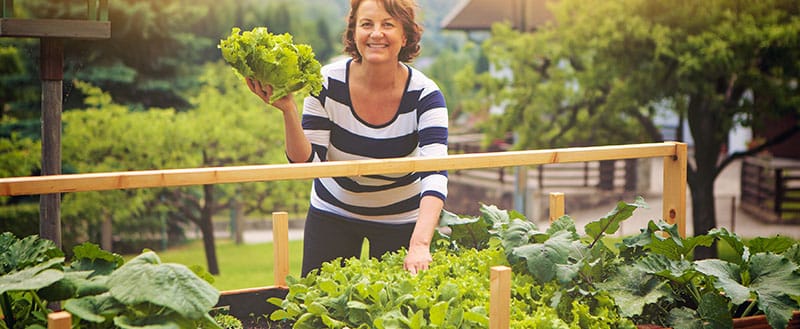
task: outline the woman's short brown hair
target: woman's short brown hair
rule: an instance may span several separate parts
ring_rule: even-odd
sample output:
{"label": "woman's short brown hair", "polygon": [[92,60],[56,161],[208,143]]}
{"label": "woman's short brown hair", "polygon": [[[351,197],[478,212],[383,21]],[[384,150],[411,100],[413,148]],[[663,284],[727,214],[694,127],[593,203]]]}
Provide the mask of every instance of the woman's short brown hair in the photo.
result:
{"label": "woman's short brown hair", "polygon": [[[401,48],[398,58],[400,62],[410,62],[420,54],[420,41],[423,29],[415,20],[415,15],[416,3],[412,0],[371,0],[375,1],[385,9],[391,16],[399,21],[403,27],[404,33],[406,37],[406,44]],[[344,48],[344,52],[352,56],[356,62],[361,61],[362,57],[358,51],[354,37],[356,26],[356,14],[360,5],[367,0],[351,0],[351,7],[347,21],[347,28],[343,36]]]}

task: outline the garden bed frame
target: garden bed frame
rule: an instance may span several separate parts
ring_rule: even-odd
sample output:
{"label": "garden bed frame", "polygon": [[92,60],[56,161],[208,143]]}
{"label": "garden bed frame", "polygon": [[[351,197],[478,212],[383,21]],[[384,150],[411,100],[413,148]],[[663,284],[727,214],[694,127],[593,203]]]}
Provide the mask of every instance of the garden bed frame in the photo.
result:
{"label": "garden bed frame", "polygon": [[[140,188],[151,188],[265,181],[309,179],[320,177],[332,177],[468,169],[522,166],[563,163],[663,157],[663,194],[662,212],[664,221],[677,225],[682,237],[686,234],[686,202],[687,144],[675,142],[652,143],[484,153],[459,154],[440,157],[388,159],[289,164],[115,172],[6,178],[0,179],[0,196],[35,195]],[[229,313],[240,319],[269,310],[254,311],[248,305],[261,304],[265,307],[271,307],[265,298],[285,296],[288,289],[285,279],[289,273],[288,256],[288,214],[276,211],[273,215],[273,229],[275,261],[274,286],[226,291],[221,292],[218,307],[227,308]],[[490,301],[490,328],[509,328],[511,271],[508,267],[499,266],[492,268],[490,275],[491,296]],[[550,196],[550,219],[560,217],[564,211],[564,194],[555,193]],[[51,313],[49,328],[57,329],[69,328],[69,315],[64,312]]]}

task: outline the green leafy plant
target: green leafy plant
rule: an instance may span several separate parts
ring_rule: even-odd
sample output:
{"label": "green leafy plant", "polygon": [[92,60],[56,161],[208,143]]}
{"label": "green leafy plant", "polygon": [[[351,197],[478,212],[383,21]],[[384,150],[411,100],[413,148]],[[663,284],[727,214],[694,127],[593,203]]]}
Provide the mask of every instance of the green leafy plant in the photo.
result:
{"label": "green leafy plant", "polygon": [[58,302],[77,319],[73,322],[82,328],[140,328],[147,327],[170,328],[221,328],[209,314],[220,293],[191,269],[179,264],[162,263],[154,252],[146,251],[125,263],[121,256],[104,251],[94,244],[87,243],[74,247],[74,259],[69,263],[65,262],[63,254],[51,241],[32,236],[20,239],[7,232],[0,235],[0,261],[3,271],[0,281],[0,292],[3,317],[0,328],[45,328],[47,323],[48,303]]}
{"label": "green leafy plant", "polygon": [[[370,259],[364,252],[359,258],[339,259],[325,264],[319,269],[302,278],[288,277],[289,291],[285,299],[274,298],[269,301],[281,308],[270,315],[271,320],[293,322],[293,328],[487,328],[489,319],[489,275],[491,266],[508,265],[499,237],[513,219],[522,218],[518,213],[501,210],[493,206],[481,206],[482,216],[471,218],[463,218],[451,213],[444,213],[440,222],[451,227],[451,233],[437,236],[431,268],[414,276],[402,269],[405,250],[385,254],[381,259]],[[601,292],[587,298],[580,295],[566,293],[556,282],[540,284],[529,273],[515,273],[512,277],[511,328],[634,328],[633,322],[620,316],[611,297]]]}
{"label": "green leafy plant", "polygon": [[315,58],[312,47],[302,44],[294,44],[292,36],[287,33],[275,35],[269,32],[266,27],[257,27],[249,31],[241,32],[240,28],[233,28],[230,36],[220,42],[218,46],[221,50],[223,58],[242,76],[254,78],[262,83],[271,85],[274,89],[270,101],[272,102],[285,96],[292,92],[303,90],[314,92],[319,92],[322,87],[321,65]]}
{"label": "green leafy plant", "polygon": [[[523,219],[513,219],[504,230],[499,231],[507,258],[516,271],[530,273],[539,283],[556,282],[569,294],[590,297],[602,293],[611,294],[622,315],[642,324],[655,324],[679,328],[730,328],[733,318],[764,313],[772,327],[785,328],[794,311],[800,309],[800,275],[798,271],[800,242],[782,236],[757,238],[747,242],[725,229],[714,229],[709,234],[682,238],[674,224],[652,221],[637,235],[619,241],[608,237],[618,231],[620,223],[629,218],[636,209],[648,206],[641,197],[632,203],[620,202],[604,217],[584,225],[585,236],[579,236],[576,232],[574,221],[568,216],[559,217],[546,231],[539,231],[534,224]],[[736,253],[737,261],[717,259],[692,260],[692,252],[696,246],[710,246],[717,241],[728,243]]]}

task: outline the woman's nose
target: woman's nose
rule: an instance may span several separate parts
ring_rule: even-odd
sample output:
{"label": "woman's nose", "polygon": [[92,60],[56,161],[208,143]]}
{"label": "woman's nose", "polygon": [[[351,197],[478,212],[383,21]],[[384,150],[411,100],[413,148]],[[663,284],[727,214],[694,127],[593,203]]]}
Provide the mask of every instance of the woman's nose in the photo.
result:
{"label": "woman's nose", "polygon": [[376,29],[372,31],[371,36],[374,38],[380,38],[384,36],[384,32],[379,29]]}

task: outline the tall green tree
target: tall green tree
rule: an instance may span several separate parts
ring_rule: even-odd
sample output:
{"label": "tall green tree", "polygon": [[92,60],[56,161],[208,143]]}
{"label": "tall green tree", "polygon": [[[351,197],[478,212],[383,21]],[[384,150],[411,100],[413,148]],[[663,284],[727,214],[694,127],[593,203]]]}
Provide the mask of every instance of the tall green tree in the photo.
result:
{"label": "tall green tree", "polygon": [[[517,148],[553,147],[594,143],[629,143],[662,139],[652,120],[663,104],[673,104],[667,109],[687,118],[694,142],[694,149],[688,170],[688,181],[692,197],[693,228],[696,234],[703,234],[717,225],[714,204],[714,180],[733,159],[761,150],[761,148],[729,156],[720,152],[734,123],[755,126],[765,118],[793,114],[797,118],[800,101],[800,4],[792,0],[745,1],[736,0],[663,2],[639,0],[606,1],[562,0],[551,6],[556,18],[555,23],[530,34],[521,34],[502,26],[494,29],[492,38],[486,43],[488,56],[496,68],[508,68],[499,74],[480,76],[465,72],[464,81],[478,81],[480,94],[491,104],[505,104],[505,112],[494,119],[487,129],[498,134],[513,130],[519,137]],[[762,147],[781,142],[799,130],[796,125],[766,143]],[[714,256],[714,249],[709,248],[697,251],[697,258]]]}

